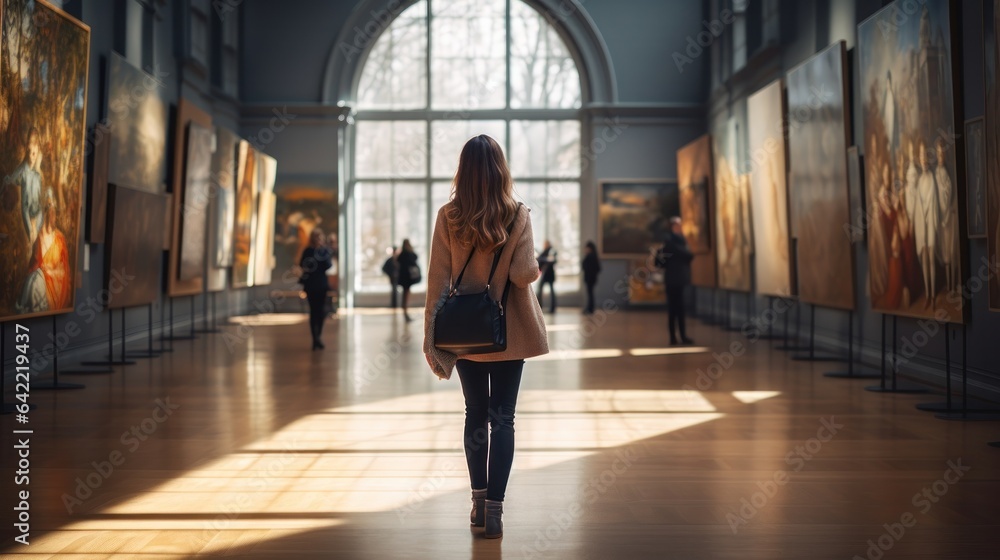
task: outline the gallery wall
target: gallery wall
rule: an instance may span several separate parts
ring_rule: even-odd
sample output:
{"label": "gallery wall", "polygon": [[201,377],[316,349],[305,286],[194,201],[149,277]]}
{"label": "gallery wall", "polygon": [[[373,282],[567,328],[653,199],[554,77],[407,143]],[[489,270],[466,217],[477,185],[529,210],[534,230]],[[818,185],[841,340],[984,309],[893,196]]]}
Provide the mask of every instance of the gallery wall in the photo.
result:
{"label": "gallery wall", "polygon": [[[770,48],[762,47],[758,57],[751,56],[745,68],[734,74],[730,68],[712,67],[713,84],[708,119],[712,120],[734,116],[744,124],[747,98],[770,81],[785,77],[788,72],[831,44],[841,41],[846,43],[850,121],[849,146],[856,145],[864,156],[863,128],[857,26],[882,8],[883,2],[876,0],[825,0],[817,2],[798,2],[782,0],[780,4],[780,40]],[[994,398],[1000,395],[1000,369],[992,358],[991,348],[1000,325],[1000,315],[990,311],[987,290],[979,290],[966,303],[968,313],[965,326],[951,325],[951,351],[953,372],[957,375],[961,367],[961,347],[963,330],[967,337],[970,392]],[[983,2],[979,0],[958,0],[961,34],[954,39],[953,48],[961,50],[961,65],[954,68],[955,100],[964,106],[956,126],[961,129],[964,121],[984,114],[983,43]],[[868,285],[868,246],[862,242],[854,244],[855,328],[863,341],[862,355],[866,362],[877,366],[880,353],[882,314],[873,311]],[[940,386],[944,384],[945,357],[945,336],[942,332],[930,338],[900,370],[903,374]],[[816,341],[831,352],[846,352],[849,317],[846,312],[830,308],[816,307]],[[967,239],[962,235],[969,270],[976,272],[986,255],[986,239]],[[900,343],[914,340],[914,334],[927,331],[916,319],[901,316],[895,319]],[[802,306],[801,336],[808,337],[809,306]],[[737,323],[747,320],[742,301],[731,309]],[[754,296],[753,309],[760,310],[768,303],[763,297]],[[724,3],[713,1],[710,10],[719,10]],[[890,314],[887,319],[890,337],[893,319]]]}

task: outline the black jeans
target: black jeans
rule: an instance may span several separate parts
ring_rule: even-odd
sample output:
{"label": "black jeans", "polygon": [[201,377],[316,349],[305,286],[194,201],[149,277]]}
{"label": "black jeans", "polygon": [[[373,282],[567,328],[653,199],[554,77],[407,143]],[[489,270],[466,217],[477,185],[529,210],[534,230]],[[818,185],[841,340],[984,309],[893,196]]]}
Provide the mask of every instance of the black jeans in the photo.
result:
{"label": "black jeans", "polygon": [[679,326],[680,336],[681,339],[686,339],[685,316],[684,296],[686,286],[682,285],[676,286],[667,285],[666,288],[666,293],[668,308],[668,316],[670,339],[672,343],[677,341],[676,330]]}
{"label": "black jeans", "polygon": [[456,366],[461,382],[466,405],[466,416],[464,432],[464,446],[473,490],[487,488],[487,500],[503,501],[512,465],[514,450],[514,414],[524,361],[520,360],[493,362],[475,362],[467,360],[459,360]]}
{"label": "black jeans", "polygon": [[587,293],[587,305],[585,309],[589,313],[593,313],[595,310],[595,306],[594,293],[595,283],[586,282],[585,284]]}
{"label": "black jeans", "polygon": [[310,316],[309,320],[312,337],[314,342],[320,341],[326,314],[326,298],[327,294],[325,290],[323,291],[313,291],[307,292],[307,299],[310,311]]}
{"label": "black jeans", "polygon": [[538,293],[537,295],[540,307],[542,305],[543,297],[543,291],[546,284],[550,287],[551,293],[551,298],[550,313],[555,313],[556,305],[556,294],[554,286],[554,281],[546,281],[542,280],[539,284],[538,289]]}

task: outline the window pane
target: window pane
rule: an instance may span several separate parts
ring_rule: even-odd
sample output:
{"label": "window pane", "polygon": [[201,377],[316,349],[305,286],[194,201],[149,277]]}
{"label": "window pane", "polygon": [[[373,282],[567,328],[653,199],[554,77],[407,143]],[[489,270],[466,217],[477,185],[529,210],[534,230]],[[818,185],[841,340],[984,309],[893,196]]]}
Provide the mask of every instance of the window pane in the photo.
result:
{"label": "window pane", "polygon": [[360,291],[389,292],[389,283],[380,269],[387,256],[387,249],[393,245],[392,218],[392,186],[388,183],[365,183],[359,182],[356,186],[355,193],[357,204],[357,227],[355,235],[357,241],[354,266],[355,284]]}
{"label": "window pane", "polygon": [[[357,97],[359,109],[417,109],[426,107],[427,78],[426,74],[427,32],[426,20],[427,2],[421,1],[404,11],[378,38],[370,51],[360,78]],[[336,56],[354,57],[361,55],[349,46],[337,49]]]}
{"label": "window pane", "polygon": [[359,121],[357,125],[356,158],[356,176],[360,178],[399,178],[423,177],[426,173],[426,121]]}
{"label": "window pane", "polygon": [[575,120],[559,121],[516,121],[511,121],[511,148],[510,161],[512,172],[515,177],[538,177],[576,179],[580,174],[580,122]]}
{"label": "window pane", "polygon": [[506,129],[504,121],[433,121],[431,125],[432,167],[432,175],[437,178],[452,178],[456,172],[459,158],[463,146],[471,137],[481,134],[487,134],[499,142],[502,147],[506,145]]}
{"label": "window pane", "polygon": [[511,6],[511,107],[516,108],[578,108],[581,104],[581,82],[575,63],[562,39],[537,11],[519,1],[514,1]]}
{"label": "window pane", "polygon": [[580,183],[550,183],[548,187],[548,235],[553,245],[559,249],[559,260],[556,266],[557,277],[556,288],[561,291],[577,291],[580,287],[580,252],[581,246],[580,233]]}
{"label": "window pane", "polygon": [[429,249],[427,206],[428,201],[426,184],[420,183],[398,183],[394,185],[393,223],[395,227],[393,245],[402,246],[403,239],[409,239],[417,256],[422,278],[421,282],[413,286],[412,290],[423,290],[425,286],[426,268]]}
{"label": "window pane", "polygon": [[450,0],[432,2],[433,14],[431,22],[432,39],[431,43],[432,107],[436,109],[504,108],[506,104],[506,29],[505,0]]}
{"label": "window pane", "polygon": [[436,182],[432,184],[431,205],[431,226],[433,227],[434,222],[441,207],[450,201],[451,196],[452,184],[449,182]]}

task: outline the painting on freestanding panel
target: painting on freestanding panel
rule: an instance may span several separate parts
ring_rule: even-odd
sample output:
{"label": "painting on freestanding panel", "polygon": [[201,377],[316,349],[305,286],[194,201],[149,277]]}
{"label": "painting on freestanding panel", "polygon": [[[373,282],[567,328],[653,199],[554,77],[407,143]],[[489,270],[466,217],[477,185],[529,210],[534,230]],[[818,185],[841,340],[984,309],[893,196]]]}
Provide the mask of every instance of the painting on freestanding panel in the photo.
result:
{"label": "painting on freestanding panel", "polygon": [[181,237],[179,274],[180,280],[189,280],[201,277],[206,272],[207,214],[210,201],[210,180],[211,166],[214,144],[214,130],[192,122],[188,125],[185,170],[185,180],[182,188]]}
{"label": "painting on freestanding panel", "polygon": [[155,193],[163,193],[165,182],[168,124],[168,107],[162,96],[163,86],[157,78],[131,65],[124,57],[112,52],[108,58],[108,89],[107,124],[111,130],[108,181],[112,184],[127,186]]}
{"label": "painting on freestanding panel", "polygon": [[[187,99],[181,98],[178,104],[176,114],[174,146],[174,158],[172,172],[172,220],[167,289],[168,295],[175,297],[202,293],[203,283],[206,219],[211,158],[211,141],[214,131],[211,116]],[[194,156],[192,176],[188,177],[188,131],[192,126],[197,127],[194,137],[197,150],[210,150]],[[189,178],[193,193],[188,195],[187,190]],[[185,262],[185,248],[191,257]]]}
{"label": "painting on freestanding panel", "polygon": [[860,108],[863,118],[867,197],[872,216],[869,234],[869,289],[874,310],[890,314],[962,322],[965,308],[961,295],[964,223],[962,219],[964,164],[962,143],[953,141],[961,131],[961,121],[956,121],[953,87],[951,40],[951,4],[946,0],[929,0],[919,3],[918,13],[899,22],[899,0],[858,25],[861,86]]}
{"label": "painting on freestanding panel", "polygon": [[108,242],[105,247],[105,287],[110,295],[106,306],[112,309],[138,306],[152,303],[159,297],[162,262],[162,238],[165,234],[167,214],[163,209],[169,205],[169,196],[114,185],[110,187],[108,210]]}
{"label": "painting on freestanding panel", "polygon": [[232,283],[235,288],[254,286],[254,268],[253,257],[258,191],[258,160],[257,153],[246,140],[238,143],[235,219],[233,246]]}
{"label": "painting on freestanding panel", "polygon": [[716,267],[712,236],[713,224],[712,192],[713,188],[711,138],[707,133],[677,151],[677,162],[680,214],[683,232],[688,242],[690,250],[696,255],[691,264],[691,281],[694,286],[716,287]]}
{"label": "painting on freestanding panel", "polygon": [[0,50],[0,321],[67,312],[73,309],[74,303],[83,196],[88,65],[90,49],[90,29],[48,3],[38,0],[4,0],[2,7],[2,46]]}
{"label": "painting on freestanding panel", "polygon": [[750,217],[749,180],[738,172],[738,131],[736,119],[730,118],[716,123],[712,137],[714,145],[712,149],[714,160],[716,241],[715,250],[717,262],[718,287],[729,290],[749,292],[751,288],[750,260],[753,247]]}
{"label": "painting on freestanding panel", "polygon": [[826,48],[789,72],[786,78],[789,128],[789,163],[788,186],[790,227],[793,243],[790,255],[795,264],[796,292],[802,301],[816,305],[849,310],[855,307],[853,252],[850,234],[851,217],[847,159],[848,115],[846,110],[845,43],[839,42]]}
{"label": "painting on freestanding panel", "polygon": [[235,220],[236,182],[236,155],[239,138],[231,131],[223,127],[216,127],[216,150],[212,155],[211,170],[211,202],[208,209],[209,221],[208,242],[206,264],[206,290],[212,292],[223,291],[226,286],[228,269],[232,264],[233,257],[232,244]]}
{"label": "painting on freestanding panel", "polygon": [[271,272],[274,267],[274,249],[275,209],[276,203],[274,192],[277,169],[277,163],[275,159],[263,153],[258,153],[258,203],[254,255],[254,285],[267,285],[271,283]]}
{"label": "painting on freestanding panel", "polygon": [[[987,252],[991,270],[997,271],[1000,264],[1000,84],[997,79],[1000,68],[1000,6],[1000,0],[985,0],[984,5],[984,23],[986,102],[984,133],[985,156],[983,160],[985,166],[987,214]],[[992,273],[989,282],[989,306],[991,310],[1000,311],[1000,274]]]}
{"label": "painting on freestanding panel", "polygon": [[986,205],[984,147],[984,118],[969,119],[965,124],[966,166],[967,229],[969,238],[986,238]]}
{"label": "painting on freestanding panel", "polygon": [[756,291],[761,294],[787,297],[792,294],[791,262],[790,258],[787,204],[784,94],[780,80],[774,82],[750,96],[748,100],[748,119],[749,153],[751,164],[751,195],[755,249]]}

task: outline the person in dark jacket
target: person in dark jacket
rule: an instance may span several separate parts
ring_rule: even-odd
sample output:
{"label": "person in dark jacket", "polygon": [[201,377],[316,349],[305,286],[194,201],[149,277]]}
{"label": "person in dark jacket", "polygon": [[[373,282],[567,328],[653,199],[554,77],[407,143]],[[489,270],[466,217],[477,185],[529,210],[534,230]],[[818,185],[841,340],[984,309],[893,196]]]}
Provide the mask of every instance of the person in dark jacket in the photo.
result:
{"label": "person in dark jacket", "polygon": [[402,310],[405,320],[408,322],[412,321],[407,309],[411,286],[420,282],[421,278],[420,270],[417,263],[418,259],[409,240],[404,238],[400,252],[397,258],[397,274],[399,287],[402,287]]}
{"label": "person in dark jacket", "polygon": [[664,277],[668,309],[670,340],[671,345],[678,345],[677,330],[679,326],[680,340],[681,344],[694,344],[686,335],[684,301],[686,288],[690,283],[690,264],[694,257],[689,248],[686,239],[682,233],[681,218],[675,216],[670,219],[671,230],[656,257],[656,265],[664,270]]}
{"label": "person in dark jacket", "polygon": [[538,288],[537,297],[541,305],[543,297],[543,291],[546,284],[550,285],[551,295],[551,302],[549,312],[554,314],[556,307],[556,297],[554,285],[555,279],[556,251],[552,246],[549,240],[545,240],[542,251],[537,260],[541,271],[541,276]]}
{"label": "person in dark jacket", "polygon": [[315,227],[310,234],[310,245],[303,250],[299,265],[302,270],[300,281],[306,294],[310,310],[310,325],[313,341],[312,350],[324,348],[321,338],[322,331],[326,313],[326,301],[328,296],[329,288],[326,271],[332,267],[332,251],[327,242],[323,231]]}
{"label": "person in dark jacket", "polygon": [[394,245],[390,250],[389,256],[384,262],[382,268],[382,272],[388,277],[391,293],[390,301],[392,310],[397,307],[397,303],[398,289],[397,291],[398,275],[397,249]]}
{"label": "person in dark jacket", "polygon": [[596,246],[593,241],[588,241],[585,247],[585,255],[582,261],[582,269],[587,292],[587,305],[584,311],[585,314],[593,314],[595,309],[594,290],[601,267],[597,252]]}

